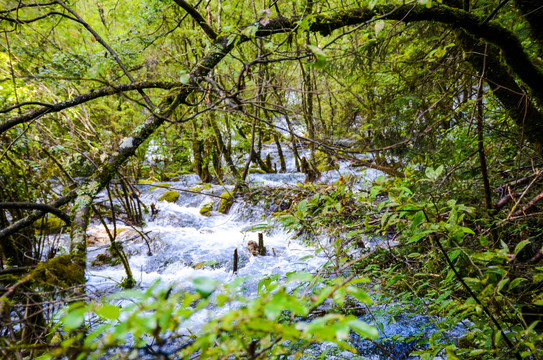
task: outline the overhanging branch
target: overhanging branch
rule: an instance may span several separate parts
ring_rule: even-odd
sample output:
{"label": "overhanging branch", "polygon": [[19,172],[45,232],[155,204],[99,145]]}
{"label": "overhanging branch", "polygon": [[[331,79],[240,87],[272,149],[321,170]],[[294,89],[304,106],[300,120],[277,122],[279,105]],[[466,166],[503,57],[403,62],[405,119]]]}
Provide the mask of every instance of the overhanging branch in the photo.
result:
{"label": "overhanging branch", "polygon": [[136,90],[140,89],[151,88],[171,89],[182,85],[181,83],[165,82],[153,82],[146,81],[130,84],[125,84],[104,88],[97,89],[85,94],[80,95],[68,100],[54,104],[49,105],[45,105],[41,107],[22,114],[0,124],[0,134],[17,125],[31,121],[45,114],[58,112],[81,104],[93,100],[103,97],[123,92]]}
{"label": "overhanging branch", "polygon": [[69,216],[63,212],[59,209],[50,205],[45,204],[22,202],[8,202],[4,203],[0,203],[0,209],[22,209],[39,210],[43,212],[51,213],[55,215],[64,221],[66,225],[70,225],[71,223]]}
{"label": "overhanging branch", "polygon": [[196,22],[202,29],[211,40],[217,40],[217,35],[213,29],[209,26],[205,20],[196,9],[189,4],[183,0],[174,0],[174,2],[188,13]]}

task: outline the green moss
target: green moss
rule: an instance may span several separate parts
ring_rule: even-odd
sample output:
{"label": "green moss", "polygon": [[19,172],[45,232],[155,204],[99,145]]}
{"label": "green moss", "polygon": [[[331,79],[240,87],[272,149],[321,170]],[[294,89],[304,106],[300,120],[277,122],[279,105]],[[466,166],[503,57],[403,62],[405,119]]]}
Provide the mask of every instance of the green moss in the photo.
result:
{"label": "green moss", "polygon": [[263,170],[258,168],[249,168],[248,171],[249,174],[254,174],[256,173],[261,174],[265,174],[267,173]]}
{"label": "green moss", "polygon": [[338,170],[340,166],[339,165],[332,157],[325,153],[319,150],[317,150],[315,154],[315,161],[317,168],[320,172],[323,172],[333,170]]}
{"label": "green moss", "polygon": [[208,190],[211,189],[211,184],[207,183],[205,183],[200,186],[197,186],[189,189],[189,191],[192,191],[200,193],[200,192],[204,190]]}
{"label": "green moss", "polygon": [[140,179],[139,181],[138,179],[138,184],[147,185],[149,185],[155,182],[155,181],[148,179]]}
{"label": "green moss", "polygon": [[38,220],[34,223],[36,230],[36,235],[44,235],[60,233],[62,229],[65,225],[64,221],[56,217],[46,217],[43,219]]}
{"label": "green moss", "polygon": [[168,187],[171,185],[166,183],[162,183],[160,184],[156,184],[156,185],[151,187],[150,190],[151,191],[155,189],[159,189],[163,188]]}
{"label": "green moss", "polygon": [[213,207],[213,203],[207,203],[203,205],[200,210],[199,213],[204,216],[210,216]]}
{"label": "green moss", "polygon": [[181,175],[185,175],[194,174],[194,171],[190,168],[186,169],[183,169],[179,171],[175,172],[176,177],[177,176]]}
{"label": "green moss", "polygon": [[172,203],[177,201],[179,197],[179,193],[175,191],[171,190],[172,191],[168,191],[161,196],[158,200],[159,201],[165,201],[170,202]]}
{"label": "green moss", "polygon": [[233,203],[233,196],[231,193],[225,192],[220,195],[221,199],[218,210],[218,212],[225,214],[227,214],[229,210]]}
{"label": "green moss", "polygon": [[61,255],[47,261],[38,264],[31,274],[31,280],[36,284],[44,286],[48,288],[60,287],[65,288],[77,285],[83,284],[85,280],[84,277],[84,268],[75,262],[72,261],[72,257],[69,255]]}
{"label": "green moss", "polygon": [[93,266],[97,266],[108,265],[115,266],[119,264],[121,262],[118,258],[114,256],[109,253],[103,253],[97,255],[96,259],[91,262],[92,267]]}

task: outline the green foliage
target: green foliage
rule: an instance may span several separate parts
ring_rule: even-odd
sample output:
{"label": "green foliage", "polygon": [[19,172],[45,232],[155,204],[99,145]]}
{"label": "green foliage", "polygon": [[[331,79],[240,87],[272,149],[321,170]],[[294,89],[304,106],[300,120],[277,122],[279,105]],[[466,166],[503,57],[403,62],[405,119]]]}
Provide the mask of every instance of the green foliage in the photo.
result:
{"label": "green foliage", "polygon": [[[518,267],[519,256],[531,243],[530,239],[521,240],[512,248],[502,241],[495,242],[490,231],[485,232],[480,229],[487,219],[477,217],[476,208],[433,195],[433,188],[442,181],[444,166],[435,169],[427,167],[420,178],[392,179],[378,179],[370,188],[354,193],[344,178],[331,187],[315,187],[309,192],[301,189],[291,210],[276,214],[277,219],[288,229],[295,231],[313,244],[326,233],[335,251],[328,254],[337,267],[343,269],[342,264],[349,261],[349,246],[359,241],[361,233],[368,240],[391,244],[392,248],[379,245],[353,265],[359,273],[375,280],[378,302],[393,302],[388,311],[389,315],[408,313],[440,317],[439,330],[427,341],[428,349],[416,351],[423,358],[431,358],[443,350],[451,358],[479,357],[488,358],[506,357],[517,352],[524,357],[541,355],[540,343],[542,336],[534,330],[538,322],[524,324],[524,308],[541,304],[538,285],[532,285],[528,279],[534,274],[534,269]],[[444,342],[441,335],[466,319],[472,324],[462,338],[471,340],[456,344]],[[490,311],[502,329],[514,329],[507,333],[495,327],[486,311]],[[535,275],[534,282],[538,284],[543,277]],[[512,346],[508,345],[505,335]]]}
{"label": "green foliage", "polygon": [[[206,278],[194,278],[193,283],[194,293],[163,288],[158,283],[144,291],[129,290],[112,295],[103,301],[86,303],[74,303],[66,308],[55,331],[59,340],[53,353],[42,357],[46,359],[68,352],[73,343],[68,340],[67,333],[79,329],[87,319],[93,319],[94,324],[83,340],[83,352],[86,358],[99,358],[108,353],[108,349],[116,348],[127,355],[138,348],[147,346],[152,339],[159,346],[169,341],[182,341],[184,330],[179,326],[203,311],[211,311],[214,306],[232,308],[227,312],[206,322],[201,329],[191,334],[191,340],[176,354],[182,358],[199,351],[202,357],[213,358],[224,356],[248,356],[260,352],[267,357],[274,357],[284,353],[301,354],[312,343],[329,341],[347,350],[355,350],[346,342],[352,330],[362,337],[377,338],[377,329],[349,315],[331,313],[318,317],[309,317],[312,312],[328,298],[340,304],[349,296],[365,304],[372,304],[372,299],[357,285],[361,282],[337,278],[332,281],[316,277],[304,271],[289,274],[287,281],[295,289],[291,292],[286,291],[286,284],[279,282],[276,275],[262,279],[258,286],[258,298],[250,300],[239,294],[245,279],[239,278],[228,284],[220,284],[214,280]],[[116,300],[130,298],[134,300],[130,306],[115,305]],[[134,344],[125,351],[119,349],[129,341]]]}
{"label": "green foliage", "polygon": [[151,187],[150,190],[151,191],[157,189],[161,189],[170,187],[170,184],[166,183],[159,183],[161,184],[156,184]]}
{"label": "green foliage", "polygon": [[[456,27],[432,22],[411,21],[400,27],[383,13],[366,23],[333,31],[322,25],[316,34],[311,28],[358,6],[403,5],[405,1],[336,2],[278,2],[276,6],[212,1],[196,8],[220,37],[227,36],[236,48],[196,85],[197,91],[187,97],[178,96],[192,78],[188,75],[217,44],[204,36],[201,28],[174,3],[160,0],[128,1],[105,0],[95,4],[83,0],[69,5],[109,44],[136,82],[177,82],[172,88],[148,88],[144,93],[159,107],[169,106],[174,98],[182,104],[169,115],[167,126],[156,130],[117,173],[130,181],[143,177],[162,182],[193,171],[193,163],[222,180],[228,152],[233,168],[245,162],[253,139],[257,155],[279,129],[292,128],[312,144],[325,144],[328,153],[310,149],[317,172],[337,169],[336,161],[371,149],[373,165],[390,167],[406,174],[406,179],[380,179],[369,188],[356,192],[347,178],[331,186],[306,186],[298,191],[283,189],[291,198],[279,197],[279,222],[327,255],[336,274],[354,270],[375,280],[376,290],[406,306],[397,310],[442,316],[444,327],[468,320],[473,326],[458,344],[445,344],[432,337],[423,357],[429,358],[443,350],[449,358],[488,358],[511,357],[504,338],[510,339],[520,357],[539,356],[542,340],[524,315],[542,305],[542,270],[537,257],[543,245],[540,194],[541,150],[524,141],[532,134],[522,125],[533,117],[522,113],[522,121],[512,122],[511,110],[531,109],[530,99],[539,95],[526,82],[515,91],[516,74],[509,83],[491,80],[492,74],[513,72],[506,62],[522,54],[499,54],[492,43],[484,44],[488,59],[484,75],[493,91],[476,92],[482,67],[468,64],[469,57],[484,53],[482,48],[465,46]],[[50,106],[130,82],[123,70],[86,27],[58,14],[58,5],[26,6],[7,0],[4,23],[4,39],[0,59],[0,124],[42,107],[46,113],[0,134],[0,199],[46,204],[74,188],[73,177],[89,177],[99,165],[111,166],[107,159],[118,151],[122,138],[142,129],[151,110],[135,90],[95,99],[57,112]],[[314,291],[315,301],[296,297],[278,285],[273,293],[263,293],[263,302],[232,311],[227,320],[217,319],[191,349],[226,356],[267,349],[279,337],[283,338],[267,351],[271,354],[293,353],[313,341],[342,340],[349,328],[365,329],[357,320],[340,313],[301,323],[296,317],[305,317],[324,295],[342,307],[350,295],[363,302],[364,297],[351,288],[321,283],[330,293]],[[132,327],[149,337],[175,327],[192,315],[173,317],[177,324],[93,303],[71,306],[64,330],[78,330],[88,314],[95,313],[114,339],[93,330],[85,347],[98,354],[121,342]],[[14,266],[36,266],[34,277],[52,277],[52,284],[33,282],[37,289],[70,286],[84,276],[65,259],[42,263],[44,245],[31,228],[2,240],[2,262]],[[513,31],[512,36],[538,69],[543,46],[528,22],[538,11],[524,14],[517,1],[497,9],[494,1],[471,2],[470,16]],[[200,278],[195,285],[196,294],[177,296],[178,304],[199,302],[183,309],[191,314],[202,303],[213,303],[215,284]],[[171,308],[167,295],[155,288],[136,309],[151,312]],[[263,35],[257,33],[273,19],[295,19],[296,27],[287,33]],[[17,209],[0,212],[0,227],[4,229],[28,215],[28,211]],[[510,195],[507,205],[481,205],[486,179],[496,203]],[[63,224],[53,217],[45,219],[44,234],[57,233]],[[420,0],[408,4],[435,8],[447,14],[440,1]],[[227,212],[232,203],[231,194],[224,193],[218,211]],[[77,349],[78,339],[63,338],[60,350]],[[496,94],[506,88],[508,98],[519,96],[509,108]],[[502,334],[488,321],[487,309],[507,331]],[[478,96],[482,95],[482,126],[477,125]],[[488,173],[483,180],[480,154],[486,155]],[[175,202],[179,195],[172,191],[160,199]],[[284,130],[283,147],[291,135]],[[256,137],[250,139],[253,122]],[[23,21],[9,22],[12,15]],[[346,139],[349,146],[337,145]],[[126,313],[127,323],[119,320]]]}

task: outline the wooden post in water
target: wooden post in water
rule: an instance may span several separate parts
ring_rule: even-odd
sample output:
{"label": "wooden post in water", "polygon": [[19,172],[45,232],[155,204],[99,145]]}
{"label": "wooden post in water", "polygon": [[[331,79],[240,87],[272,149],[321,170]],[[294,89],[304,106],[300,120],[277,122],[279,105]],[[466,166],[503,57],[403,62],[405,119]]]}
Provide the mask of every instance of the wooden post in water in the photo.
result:
{"label": "wooden post in water", "polygon": [[238,266],[238,258],[237,247],[234,251],[233,258],[233,274],[237,274]]}
{"label": "wooden post in water", "polygon": [[260,256],[264,256],[265,254],[265,250],[263,238],[263,234],[262,233],[258,233],[258,237],[259,253]]}

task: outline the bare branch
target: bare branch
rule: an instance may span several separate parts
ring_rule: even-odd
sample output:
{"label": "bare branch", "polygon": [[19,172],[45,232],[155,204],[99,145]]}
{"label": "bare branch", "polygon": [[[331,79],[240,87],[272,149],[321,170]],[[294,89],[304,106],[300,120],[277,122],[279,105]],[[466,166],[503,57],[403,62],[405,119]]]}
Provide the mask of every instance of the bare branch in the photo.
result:
{"label": "bare branch", "polygon": [[46,204],[33,203],[23,202],[7,202],[5,203],[0,203],[0,209],[30,209],[39,210],[43,212],[51,213],[55,215],[64,221],[66,225],[70,225],[71,223],[69,216],[57,208]]}
{"label": "bare branch", "polygon": [[24,106],[35,105],[39,105],[45,107],[51,107],[52,105],[44,103],[33,101],[29,102],[19,103],[10,107],[0,110],[0,113],[7,113]]}
{"label": "bare branch", "polygon": [[211,40],[217,40],[217,35],[213,29],[209,26],[205,20],[196,10],[196,9],[183,0],[174,0],[174,2],[186,11],[196,22],[202,29]]}
{"label": "bare branch", "polygon": [[5,122],[0,124],[0,134],[19,124],[25,123],[45,114],[58,112],[98,98],[115,94],[127,91],[131,91],[139,89],[152,88],[171,89],[175,87],[180,87],[182,83],[162,82],[150,82],[146,81],[129,84],[123,84],[95,90],[91,90],[91,92],[77,96],[71,99],[51,105],[46,105],[40,108],[36,109],[15,117]]}
{"label": "bare branch", "polygon": [[[46,212],[39,210],[34,212],[26,217],[17,221],[9,226],[5,228],[0,230],[0,243],[2,243],[4,239],[13,234],[14,234],[22,229],[32,225],[34,222],[44,216]],[[50,207],[57,208],[68,203],[76,198],[77,194],[75,190],[72,190],[66,195],[48,204]]]}
{"label": "bare branch", "polygon": [[530,208],[536,204],[536,203],[542,199],[543,199],[543,192],[537,194],[534,198],[519,210],[512,215],[515,216],[519,216],[523,214]]}
{"label": "bare branch", "polygon": [[65,14],[59,12],[53,11],[40,16],[30,19],[25,19],[27,20],[17,18],[13,18],[4,16],[0,16],[0,20],[1,20],[17,24],[27,24],[35,22],[43,19],[48,17],[52,15],[56,15],[64,17],[74,21],[78,21],[77,20]]}
{"label": "bare branch", "polygon": [[4,10],[0,10],[0,14],[4,14],[12,12],[17,11],[24,8],[39,7],[43,7],[56,4],[55,2],[52,2],[48,3],[41,3],[25,4],[21,3],[19,4],[15,7],[10,9]]}

